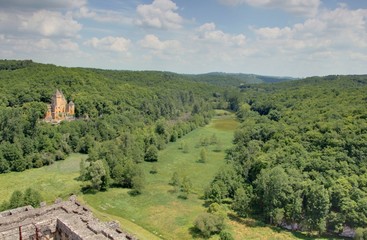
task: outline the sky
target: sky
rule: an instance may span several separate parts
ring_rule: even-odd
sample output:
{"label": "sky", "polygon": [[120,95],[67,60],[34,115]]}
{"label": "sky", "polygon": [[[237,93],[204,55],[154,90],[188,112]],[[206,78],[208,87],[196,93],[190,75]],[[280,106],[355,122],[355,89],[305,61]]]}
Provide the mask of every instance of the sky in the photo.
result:
{"label": "sky", "polygon": [[109,69],[140,70],[158,70],[182,73],[200,73],[215,72],[248,73],[276,76],[304,77],[309,76],[337,74],[367,74],[367,0],[361,0],[129,0],[0,0],[0,59],[32,59],[33,61],[71,67],[87,67]]}

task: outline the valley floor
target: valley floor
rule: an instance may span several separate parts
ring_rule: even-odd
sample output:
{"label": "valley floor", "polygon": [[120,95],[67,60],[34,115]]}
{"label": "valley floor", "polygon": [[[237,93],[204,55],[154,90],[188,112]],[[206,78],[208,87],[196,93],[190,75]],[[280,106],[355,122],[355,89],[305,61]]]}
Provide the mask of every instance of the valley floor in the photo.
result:
{"label": "valley floor", "polygon": [[[191,239],[196,238],[190,230],[196,217],[206,210],[205,203],[202,198],[204,190],[218,170],[225,166],[225,149],[231,146],[234,131],[238,124],[233,115],[226,112],[219,111],[211,123],[188,134],[174,143],[167,144],[167,148],[159,152],[159,160],[155,163],[144,162],[142,165],[145,173],[146,185],[144,192],[138,196],[131,196],[128,189],[112,188],[105,192],[100,192],[93,194],[80,194],[80,187],[81,183],[76,180],[79,174],[79,164],[82,159],[86,159],[87,155],[73,154],[67,159],[46,167],[28,170],[20,173],[9,173],[0,175],[0,202],[8,199],[14,190],[22,190],[31,187],[41,192],[44,199],[50,202],[59,197],[65,197],[73,193],[77,193],[80,200],[89,205],[96,215],[103,220],[118,220],[122,228],[134,234],[140,239]],[[275,228],[271,228],[252,219],[239,219],[231,216],[227,222],[227,227],[236,239],[307,239],[306,237]],[[180,176],[189,178],[193,185],[192,190],[187,199],[182,199],[169,183],[174,172],[177,172]],[[217,146],[211,145],[207,146],[207,163],[199,163],[201,147],[198,147],[201,138],[210,138],[214,134],[221,143],[221,151],[215,151]],[[181,149],[183,142],[189,146],[186,153]],[[157,170],[156,174],[149,173],[154,165]],[[211,239],[218,239],[217,235]]]}

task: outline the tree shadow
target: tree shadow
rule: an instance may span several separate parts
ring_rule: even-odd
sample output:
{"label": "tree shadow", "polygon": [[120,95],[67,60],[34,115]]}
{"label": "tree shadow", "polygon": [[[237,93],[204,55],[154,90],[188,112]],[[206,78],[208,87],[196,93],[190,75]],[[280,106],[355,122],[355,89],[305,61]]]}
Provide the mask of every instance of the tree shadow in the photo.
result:
{"label": "tree shadow", "polygon": [[184,194],[180,194],[176,197],[179,199],[183,200],[187,200],[188,199],[188,195]]}
{"label": "tree shadow", "polygon": [[267,226],[266,224],[258,220],[250,218],[242,218],[232,213],[228,213],[228,218],[231,220],[241,224],[245,225],[249,227],[263,227]]}
{"label": "tree shadow", "polygon": [[141,195],[141,192],[137,190],[133,189],[129,191],[128,190],[128,194],[133,197],[137,197],[137,196]]}
{"label": "tree shadow", "polygon": [[91,188],[91,186],[87,185],[88,186],[84,186],[81,188],[81,192],[86,195],[95,195],[98,191],[95,189]]}
{"label": "tree shadow", "polygon": [[202,200],[204,200],[204,203],[201,205],[206,208],[207,208],[213,203],[215,203],[211,200],[207,200],[209,199],[205,200],[204,198],[204,196]]}
{"label": "tree shadow", "polygon": [[192,236],[192,239],[202,239],[204,238],[201,233],[198,229],[194,227],[190,227],[189,230],[190,235]]}

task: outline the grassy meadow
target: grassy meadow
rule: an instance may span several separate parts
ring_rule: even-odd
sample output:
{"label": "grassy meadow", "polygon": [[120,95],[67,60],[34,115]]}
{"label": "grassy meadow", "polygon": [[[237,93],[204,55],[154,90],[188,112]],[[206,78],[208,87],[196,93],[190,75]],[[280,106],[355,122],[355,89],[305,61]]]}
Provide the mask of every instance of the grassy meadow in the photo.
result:
{"label": "grassy meadow", "polygon": [[[79,200],[88,205],[98,218],[108,221],[113,220],[119,221],[123,229],[134,234],[140,239],[144,240],[167,239],[200,239],[190,231],[196,217],[206,210],[204,201],[202,197],[205,188],[219,169],[225,166],[225,149],[231,146],[234,131],[238,124],[233,115],[223,111],[218,111],[216,116],[209,125],[198,129],[188,134],[174,143],[168,144],[166,148],[159,152],[159,161],[154,163],[141,163],[145,173],[146,186],[142,195],[131,196],[128,189],[112,188],[105,192],[100,192],[93,194],[80,194],[81,183],[76,180],[79,175],[79,164],[82,159],[86,159],[87,155],[71,154],[66,160],[57,162],[50,166],[37,169],[33,169],[18,173],[14,172],[0,175],[0,201],[8,200],[13,190],[23,190],[30,186],[39,191],[47,202],[52,202],[58,197],[66,197],[73,193],[78,194]],[[309,239],[301,235],[295,234],[276,228],[272,228],[251,219],[240,219],[233,216],[227,220],[227,228],[236,239],[303,239]],[[187,199],[180,198],[179,193],[174,191],[174,187],[168,184],[174,172],[179,173],[180,177],[188,177],[192,183],[192,190]],[[216,145],[207,145],[207,163],[199,163],[201,145],[199,148],[200,139],[209,138],[214,134],[221,143],[221,151],[216,151]],[[185,153],[181,147],[186,143],[189,150]],[[153,167],[158,170],[156,174],[150,174]],[[210,239],[220,239],[217,235]]]}
{"label": "grassy meadow", "polygon": [[[233,136],[233,130],[236,128],[237,124],[232,115],[217,116],[209,125],[192,132],[176,142],[167,145],[166,149],[160,151],[158,162],[152,163],[146,162],[142,164],[145,173],[146,185],[145,189],[142,195],[133,197],[129,195],[129,191],[125,189],[110,189],[109,191],[83,195],[83,200],[98,211],[128,219],[134,222],[160,237],[167,239],[191,239],[192,237],[189,230],[196,216],[205,210],[204,202],[201,198],[204,190],[217,171],[225,165],[224,156],[225,156],[224,149],[230,146]],[[183,199],[179,197],[179,193],[174,192],[174,187],[168,184],[174,172],[177,172],[181,178],[188,177],[192,183],[192,193],[189,194],[188,199]],[[201,147],[197,147],[200,143],[200,139],[209,138],[214,134],[222,144],[222,152],[215,151],[215,145],[207,146],[207,159],[206,163],[199,163]],[[186,154],[181,147],[184,143],[188,145],[188,150]],[[157,174],[151,174],[150,171],[154,165],[157,170]]]}
{"label": "grassy meadow", "polygon": [[62,161],[59,161],[49,166],[35,169],[30,169],[23,172],[12,172],[4,174],[0,174],[0,202],[9,199],[13,191],[18,190],[24,191],[26,188],[30,187],[40,192],[44,200],[48,202],[53,202],[56,198],[60,197],[64,198],[72,194],[76,194],[80,192],[80,182],[76,181],[76,179],[79,175],[79,169],[80,161],[87,158],[87,155],[77,154],[71,154],[68,158]]}

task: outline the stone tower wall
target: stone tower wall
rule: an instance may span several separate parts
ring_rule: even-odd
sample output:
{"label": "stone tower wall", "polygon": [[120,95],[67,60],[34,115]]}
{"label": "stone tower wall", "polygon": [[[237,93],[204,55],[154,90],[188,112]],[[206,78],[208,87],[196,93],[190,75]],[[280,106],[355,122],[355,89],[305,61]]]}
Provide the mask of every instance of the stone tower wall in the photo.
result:
{"label": "stone tower wall", "polygon": [[57,89],[54,95],[53,95],[51,104],[49,105],[48,106],[48,110],[45,116],[45,120],[47,121],[54,122],[52,121],[57,122],[68,119],[71,120],[74,118],[75,112],[75,106],[73,102],[67,103],[67,101],[62,92],[58,90]]}

